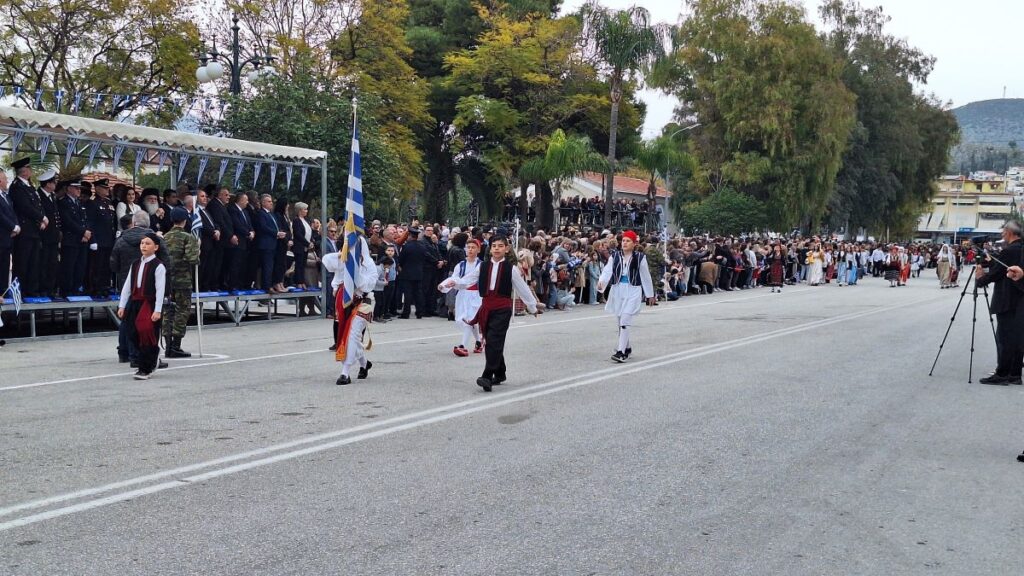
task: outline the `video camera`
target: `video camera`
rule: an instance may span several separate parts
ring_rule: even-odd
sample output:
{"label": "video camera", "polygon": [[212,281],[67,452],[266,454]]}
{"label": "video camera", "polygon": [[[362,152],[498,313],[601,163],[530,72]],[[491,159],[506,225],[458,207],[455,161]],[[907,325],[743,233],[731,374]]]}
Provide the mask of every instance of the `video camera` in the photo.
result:
{"label": "video camera", "polygon": [[970,238],[971,243],[977,246],[982,247],[986,244],[990,242],[994,243],[1000,240],[1001,237],[989,235],[982,235],[976,236]]}

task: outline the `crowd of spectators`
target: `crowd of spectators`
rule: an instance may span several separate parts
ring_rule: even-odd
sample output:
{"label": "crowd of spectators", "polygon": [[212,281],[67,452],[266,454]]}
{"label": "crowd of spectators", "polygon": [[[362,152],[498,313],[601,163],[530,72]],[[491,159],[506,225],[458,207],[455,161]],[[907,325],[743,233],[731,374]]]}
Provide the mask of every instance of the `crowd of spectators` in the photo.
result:
{"label": "crowd of spectators", "polygon": [[[558,226],[585,226],[637,228],[651,230],[660,230],[665,221],[661,205],[649,200],[625,199],[621,198],[613,200],[612,204],[609,224],[605,224],[605,200],[597,196],[589,198],[578,195],[560,199],[558,205]],[[517,218],[532,222],[536,220],[536,198],[529,198],[527,214],[521,216],[518,198],[511,194],[505,194],[503,206],[503,221],[512,222]]]}

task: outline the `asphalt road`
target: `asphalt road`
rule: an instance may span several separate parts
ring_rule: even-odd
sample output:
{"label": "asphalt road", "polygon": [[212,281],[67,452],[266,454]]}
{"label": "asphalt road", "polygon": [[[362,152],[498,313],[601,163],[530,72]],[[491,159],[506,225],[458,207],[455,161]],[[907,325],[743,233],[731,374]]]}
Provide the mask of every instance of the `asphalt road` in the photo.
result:
{"label": "asphalt road", "polygon": [[[776,295],[764,289],[692,297],[644,311],[633,330],[634,357],[625,366],[610,363],[617,328],[596,306],[516,320],[506,345],[510,381],[486,395],[475,384],[483,357],[454,358],[455,328],[436,318],[374,325],[371,378],[340,388],[325,321],[288,322],[206,330],[204,351],[217,356],[180,361],[141,384],[114,360],[115,337],[10,344],[0,351],[0,575],[171,575],[694,574],[1019,574],[1024,563],[1024,466],[1013,459],[1024,447],[1024,388],[977,385],[994,364],[994,344],[986,316],[979,317],[974,381],[967,384],[971,323],[970,297],[964,303],[933,377],[927,374],[960,292],[941,290],[930,276],[897,290],[869,277],[859,287],[797,287]],[[196,335],[190,331],[185,347],[196,352]]]}

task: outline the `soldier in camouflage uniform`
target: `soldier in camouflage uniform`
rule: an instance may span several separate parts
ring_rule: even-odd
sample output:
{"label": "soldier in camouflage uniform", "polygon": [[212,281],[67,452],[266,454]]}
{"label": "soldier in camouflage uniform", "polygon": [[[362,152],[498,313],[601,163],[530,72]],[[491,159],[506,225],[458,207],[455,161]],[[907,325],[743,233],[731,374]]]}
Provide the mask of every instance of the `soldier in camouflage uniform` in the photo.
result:
{"label": "soldier in camouflage uniform", "polygon": [[185,226],[189,220],[189,214],[184,208],[176,207],[171,212],[172,229],[165,234],[163,242],[170,257],[169,270],[167,277],[167,291],[169,303],[165,310],[164,333],[167,358],[184,358],[192,356],[181,349],[181,341],[185,334],[190,312],[191,297],[194,284],[193,271],[199,262],[200,252],[198,239],[192,234],[185,231]]}

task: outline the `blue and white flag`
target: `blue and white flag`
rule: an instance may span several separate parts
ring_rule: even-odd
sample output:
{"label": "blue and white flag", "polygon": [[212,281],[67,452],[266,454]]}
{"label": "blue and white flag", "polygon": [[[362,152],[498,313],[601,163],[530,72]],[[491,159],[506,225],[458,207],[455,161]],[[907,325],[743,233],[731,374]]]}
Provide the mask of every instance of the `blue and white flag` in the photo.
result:
{"label": "blue and white flag", "polygon": [[197,178],[196,185],[199,186],[202,181],[202,177],[206,167],[210,159],[209,156],[201,156],[200,158]]}
{"label": "blue and white flag", "polygon": [[223,157],[220,161],[220,166],[217,181],[218,185],[222,182],[227,169],[229,163],[229,159]]}
{"label": "blue and white flag", "polygon": [[253,168],[254,173],[253,178],[253,188],[256,188],[259,179],[260,173],[263,163],[262,161],[256,161],[254,164],[254,170]]}
{"label": "blue and white flag", "polygon": [[69,163],[71,158],[77,151],[77,146],[79,138],[73,136],[69,137],[66,143],[66,147],[64,161],[64,167],[67,167]]}
{"label": "blue and white flag", "polygon": [[292,177],[293,171],[293,166],[289,164],[285,166],[286,184],[286,190],[290,190],[290,185]]}
{"label": "blue and white flag", "polygon": [[121,157],[127,146],[123,144],[116,144],[113,150],[112,161],[112,169],[111,171],[116,173],[118,169],[120,163]]}
{"label": "blue and white flag", "polygon": [[90,142],[90,147],[87,165],[92,166],[94,163],[95,158],[101,146],[101,142],[97,141]]}
{"label": "blue and white flag", "polygon": [[0,295],[4,297],[9,294],[13,301],[16,314],[20,314],[23,300],[20,288],[20,281],[16,276],[11,282],[7,290],[4,295]]}
{"label": "blue and white flag", "polygon": [[354,109],[353,118],[353,132],[345,214],[344,235],[344,242],[341,252],[346,260],[342,274],[343,282],[342,286],[343,290],[342,300],[344,308],[350,306],[354,298],[355,278],[361,256],[361,245],[360,238],[365,232],[365,226],[363,208],[363,196],[361,176],[361,161],[357,113]]}
{"label": "blue and white flag", "polygon": [[38,142],[39,147],[38,151],[40,155],[40,162],[44,162],[49,149],[52,138],[49,134],[40,138]]}
{"label": "blue and white flag", "polygon": [[233,182],[233,188],[238,189],[240,179],[245,166],[245,161],[237,161],[235,168],[235,172]]}
{"label": "blue and white flag", "polygon": [[276,163],[270,161],[269,170],[270,190],[272,191],[275,185],[276,175]]}
{"label": "blue and white flag", "polygon": [[145,158],[146,153],[146,149],[142,147],[134,147],[135,157],[134,164],[134,168],[133,175],[138,175],[140,167],[142,162]]}
{"label": "blue and white flag", "polygon": [[196,206],[190,218],[190,230],[197,240],[201,240],[201,236],[203,229],[202,219],[200,213],[201,207],[197,205]]}
{"label": "blue and white flag", "polygon": [[181,180],[188,162],[191,156],[191,154],[179,153],[179,160],[177,176],[177,180]]}

